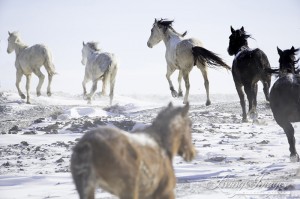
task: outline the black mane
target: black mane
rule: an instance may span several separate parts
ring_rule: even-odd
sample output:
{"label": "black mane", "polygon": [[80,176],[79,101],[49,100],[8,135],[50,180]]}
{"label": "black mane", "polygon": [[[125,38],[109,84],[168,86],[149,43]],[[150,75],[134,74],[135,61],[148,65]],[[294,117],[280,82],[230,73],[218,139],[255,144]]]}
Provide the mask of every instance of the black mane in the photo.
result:
{"label": "black mane", "polygon": [[163,27],[165,32],[168,29],[170,29],[177,34],[182,37],[184,37],[187,33],[187,31],[186,31],[182,34],[181,34],[174,30],[173,26],[172,28],[172,22],[173,24],[174,20],[169,20],[160,18],[162,19],[158,20],[156,18],[154,24],[156,24],[160,27]]}

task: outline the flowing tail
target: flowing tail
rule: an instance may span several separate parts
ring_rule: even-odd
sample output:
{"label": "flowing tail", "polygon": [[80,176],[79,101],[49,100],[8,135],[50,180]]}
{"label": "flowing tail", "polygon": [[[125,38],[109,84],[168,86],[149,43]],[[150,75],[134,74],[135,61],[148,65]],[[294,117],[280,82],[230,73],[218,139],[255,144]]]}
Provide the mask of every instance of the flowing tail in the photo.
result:
{"label": "flowing tail", "polygon": [[196,64],[196,61],[198,61],[203,64],[205,64],[205,62],[210,65],[213,66],[221,66],[229,70],[231,70],[231,68],[216,54],[202,47],[196,46],[192,48],[192,53],[194,57]]}
{"label": "flowing tail", "polygon": [[45,48],[44,47],[45,60],[46,58],[44,65],[49,75],[54,76],[52,75],[58,74],[55,71],[55,67],[53,63],[52,62],[52,57],[50,52]]}
{"label": "flowing tail", "polygon": [[71,157],[71,166],[70,166],[73,179],[74,182],[77,190],[80,196],[80,198],[85,198],[86,193],[86,189],[88,186],[93,176],[92,173],[92,150],[90,144],[86,142],[83,142],[74,147],[72,156]]}

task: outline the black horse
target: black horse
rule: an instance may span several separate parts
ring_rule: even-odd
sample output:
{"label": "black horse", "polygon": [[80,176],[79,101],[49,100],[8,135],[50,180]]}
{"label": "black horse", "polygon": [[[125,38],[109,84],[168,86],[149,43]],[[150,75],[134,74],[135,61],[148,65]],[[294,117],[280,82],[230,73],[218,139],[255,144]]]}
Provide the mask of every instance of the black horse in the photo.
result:
{"label": "black horse", "polygon": [[273,73],[278,73],[279,70],[279,79],[276,81],[271,89],[270,96],[270,105],[275,119],[278,125],[282,127],[287,137],[289,143],[290,157],[292,162],[299,161],[299,156],[296,151],[295,144],[294,129],[291,122],[300,122],[300,75],[295,73],[299,72],[295,66],[295,65],[300,59],[296,60],[295,55],[298,50],[293,47],[290,49],[282,51],[278,47],[277,49],[280,57],[279,61],[280,65],[279,69],[273,70]]}
{"label": "black horse", "polygon": [[267,57],[263,51],[257,48],[255,49],[249,49],[247,39],[251,36],[245,32],[244,27],[240,29],[235,30],[231,27],[231,34],[229,38],[229,44],[228,51],[229,55],[235,55],[232,66],[232,73],[236,88],[240,99],[240,103],[242,108],[242,112],[243,122],[247,122],[246,106],[245,104],[244,93],[242,89],[243,86],[249,102],[249,113],[253,118],[257,116],[256,110],[257,102],[257,82],[260,80],[263,84],[263,88],[266,100],[269,101],[269,90],[271,79],[271,75],[264,70],[267,68],[271,68]]}

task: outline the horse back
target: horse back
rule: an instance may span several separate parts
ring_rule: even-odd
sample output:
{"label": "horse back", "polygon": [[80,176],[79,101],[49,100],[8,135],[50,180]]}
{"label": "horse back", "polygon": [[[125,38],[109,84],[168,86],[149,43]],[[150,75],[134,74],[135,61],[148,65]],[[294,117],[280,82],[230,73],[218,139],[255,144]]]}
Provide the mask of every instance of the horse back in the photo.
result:
{"label": "horse back", "polygon": [[270,103],[271,109],[276,120],[276,121],[280,121],[299,122],[300,120],[300,76],[298,75],[289,74],[280,78],[276,81],[271,89],[270,94]]}
{"label": "horse back", "polygon": [[183,69],[187,67],[191,67],[195,65],[194,57],[193,56],[192,51],[192,47],[197,46],[202,46],[202,43],[198,40],[194,38],[188,38],[190,39],[185,39],[178,43],[177,47],[176,48],[176,61],[179,66],[179,67],[183,67]]}
{"label": "horse back", "polygon": [[240,52],[236,55],[233,61],[232,71],[234,79],[238,79],[243,82],[243,81],[251,83],[252,82],[256,82],[261,79],[267,79],[267,76],[271,76],[270,75],[266,73],[265,68],[270,68],[270,65],[268,59],[266,55],[263,51],[258,48],[254,49],[247,49]]}
{"label": "horse back", "polygon": [[23,70],[29,68],[27,67],[31,67],[31,69],[33,69],[32,67],[36,67],[36,66],[40,67],[44,64],[46,60],[49,60],[49,58],[51,55],[49,51],[45,45],[39,44],[37,44],[30,47],[28,47],[22,50],[19,54],[16,59],[17,59],[16,61],[20,64],[23,69]]}

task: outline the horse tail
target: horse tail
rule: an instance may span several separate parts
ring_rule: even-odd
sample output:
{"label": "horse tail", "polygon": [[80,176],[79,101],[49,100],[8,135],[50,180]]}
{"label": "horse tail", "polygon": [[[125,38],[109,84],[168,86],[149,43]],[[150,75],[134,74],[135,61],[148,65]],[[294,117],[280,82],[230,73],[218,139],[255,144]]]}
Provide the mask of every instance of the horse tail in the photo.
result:
{"label": "horse tail", "polygon": [[279,74],[280,70],[281,69],[279,69],[265,68],[264,71],[269,74]]}
{"label": "horse tail", "polygon": [[109,67],[109,74],[110,78],[109,76],[110,82],[110,95],[109,93],[110,101],[110,105],[112,105],[112,101],[114,96],[114,93],[115,81],[118,69],[118,62],[116,61],[112,61],[112,62]]}
{"label": "horse tail", "polygon": [[71,158],[71,163],[70,167],[74,183],[75,183],[76,188],[78,191],[80,196],[86,195],[85,194],[85,190],[89,183],[91,178],[93,177],[92,174],[92,150],[91,145],[87,142],[83,142],[78,144],[74,147],[73,152]]}
{"label": "horse tail", "polygon": [[221,66],[229,70],[231,70],[231,68],[216,54],[204,48],[199,46],[194,46],[196,47],[192,47],[192,53],[194,57],[195,63],[198,61],[202,64],[204,65],[206,63],[212,66]]}
{"label": "horse tail", "polygon": [[46,69],[46,70],[50,76],[52,76],[58,73],[55,72],[55,67],[52,61],[52,58],[51,54],[47,48],[45,48],[47,47],[43,48],[45,57],[45,61],[44,65]]}

